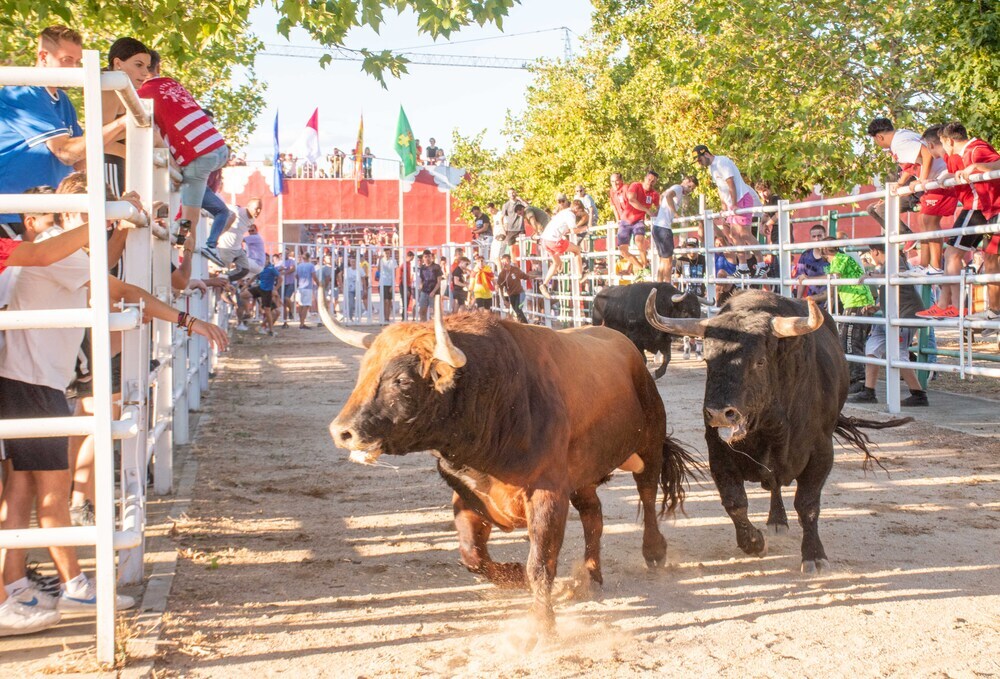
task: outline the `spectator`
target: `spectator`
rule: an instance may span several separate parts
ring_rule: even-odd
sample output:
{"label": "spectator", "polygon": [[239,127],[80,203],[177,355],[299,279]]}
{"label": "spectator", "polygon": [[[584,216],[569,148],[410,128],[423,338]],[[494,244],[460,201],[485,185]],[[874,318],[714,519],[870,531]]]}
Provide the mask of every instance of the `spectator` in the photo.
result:
{"label": "spectator", "polygon": [[[210,231],[206,243],[211,242],[214,249],[220,235],[231,226],[235,217],[223,200],[219,195],[222,183],[222,169],[221,168],[210,173],[206,185],[206,189],[202,204],[202,209],[208,212],[212,217]],[[204,109],[205,114],[214,125],[214,113],[209,109]]]}
{"label": "spectator", "polygon": [[[869,123],[867,131],[877,146],[888,151],[901,171],[897,184],[905,187],[915,178],[918,184],[935,177],[946,171],[944,159],[934,157],[926,141],[914,131],[904,129],[895,130],[892,122],[886,118],[875,118]],[[942,216],[953,217],[957,205],[952,189],[936,189],[928,192],[910,194],[912,204],[919,199],[920,213],[918,217],[919,231],[938,230]],[[920,269],[914,269],[914,275],[927,274],[941,274],[941,244],[922,241],[920,245]],[[883,218],[879,224],[885,224]]]}
{"label": "spectator", "polygon": [[[875,118],[868,125],[867,134],[875,140],[877,145],[884,149],[889,149],[891,142],[891,137],[887,137],[893,130],[893,124],[887,118]],[[882,199],[869,205],[867,212],[882,227],[883,233],[885,228],[885,203]],[[918,206],[919,198],[914,192],[900,197],[900,216],[905,212],[913,211]],[[898,172],[897,187],[903,187],[917,178],[913,175],[904,176],[903,172],[897,161],[897,168]],[[900,219],[899,224],[899,233],[904,234],[911,233],[911,229]],[[904,245],[904,251],[908,252],[916,246],[916,241],[907,241]],[[887,138],[890,143],[883,145]],[[876,135],[880,139],[875,139]]]}
{"label": "spectator", "polygon": [[474,261],[473,268],[471,275],[472,283],[472,291],[476,308],[482,309],[489,312],[492,308],[493,294],[495,289],[494,274],[489,264],[480,253],[476,252],[473,257]]}
{"label": "spectator", "polygon": [[583,233],[589,228],[588,215],[581,200],[575,199],[569,208],[562,210],[553,217],[541,233],[540,241],[542,249],[551,259],[551,263],[541,283],[540,291],[543,296],[550,297],[549,285],[555,275],[562,271],[562,265],[561,256],[567,252],[571,252],[575,258],[577,271],[583,272],[581,249],[569,241],[569,233]]}
{"label": "spectator", "polygon": [[528,280],[529,276],[518,267],[513,265],[509,254],[504,254],[501,258],[501,266],[497,278],[497,287],[506,300],[517,319],[522,323],[528,323],[527,319],[522,310],[521,306],[523,302],[524,290],[522,282]]}
{"label": "spectator", "polygon": [[295,273],[296,269],[296,261],[294,257],[294,249],[287,247],[285,257],[278,272],[282,274],[281,285],[281,292],[282,306],[284,313],[283,329],[288,329],[287,319],[294,316],[294,298],[296,279]]}
{"label": "spectator", "polygon": [[416,157],[418,164],[423,157],[423,148],[421,144],[420,140],[415,140],[416,153]]}
{"label": "spectator", "polygon": [[225,269],[233,268],[232,272],[227,275],[231,283],[243,278],[248,274],[258,274],[261,268],[257,262],[250,262],[247,252],[243,248],[243,241],[254,221],[261,214],[262,204],[260,198],[253,198],[248,202],[246,207],[235,206],[231,211],[235,218],[227,229],[217,238],[217,248],[208,244],[201,250],[202,254]]}
{"label": "spectator", "polygon": [[490,216],[492,227],[489,255],[489,261],[499,268],[500,258],[505,248],[505,221],[500,210],[496,207],[495,203],[491,202],[487,204],[487,211]]}
{"label": "spectator", "polygon": [[[766,243],[777,245],[780,237],[777,212],[768,212],[761,215],[758,224],[759,235],[763,236]],[[780,268],[781,258],[777,253],[765,253],[763,267],[759,265],[756,274],[762,277],[770,277],[783,278],[783,273]],[[755,184],[755,188],[764,206],[776,208],[783,198],[775,192],[769,182],[760,181]],[[789,228],[789,238],[793,236],[793,231]]]}
{"label": "spectator", "polygon": [[[682,254],[677,258],[679,271],[684,278],[704,280],[707,272],[705,255],[695,251]],[[703,282],[697,282],[690,280],[682,283],[681,288],[692,292],[696,295],[701,297],[705,296],[705,286]],[[688,237],[685,241],[685,249],[698,249],[700,244],[696,237]]]}
{"label": "spectator", "polygon": [[696,180],[692,181],[691,177],[685,177],[680,183],[672,186],[662,193],[658,202],[658,210],[652,221],[651,233],[659,258],[657,276],[657,281],[669,283],[673,267],[674,237],[672,226],[674,219],[678,216],[685,197],[697,186]]}
{"label": "spectator", "polygon": [[397,261],[394,257],[391,249],[385,248],[379,261],[378,268],[378,276],[380,287],[382,306],[382,319],[385,324],[391,322],[393,303],[393,285],[396,278],[396,273],[399,266]]}
{"label": "spectator", "polygon": [[338,179],[343,177],[343,169],[344,159],[346,155],[343,151],[338,148],[334,148],[332,155],[330,156],[331,168],[331,172],[333,177]]}
{"label": "spectator", "polygon": [[576,186],[576,196],[583,204],[588,216],[588,225],[592,228],[597,228],[599,220],[599,212],[595,200],[587,192],[584,185],[580,184]]}
{"label": "spectator", "polygon": [[829,268],[829,264],[825,258],[821,241],[826,239],[826,230],[823,225],[818,223],[811,226],[809,232],[811,241],[815,244],[814,248],[802,252],[795,267],[795,274],[800,283],[798,290],[798,298],[821,295],[825,290],[825,286],[819,285],[802,286],[801,281],[806,278],[814,278],[824,276]]}
{"label": "spectator", "polygon": [[473,218],[472,241],[478,245],[481,253],[486,258],[489,254],[492,242],[492,224],[489,216],[483,213],[479,206],[472,206],[471,211]]}
{"label": "spectator", "polygon": [[409,306],[416,306],[417,294],[415,285],[414,266],[415,253],[412,251],[407,251],[405,257],[405,262],[397,269],[396,280],[396,284],[401,296],[401,303],[402,321],[408,320]]}
{"label": "spectator", "polygon": [[321,265],[317,268],[317,277],[324,294],[322,299],[317,303],[325,304],[327,308],[331,310],[331,313],[336,313],[335,306],[331,306],[331,301],[336,300],[336,282],[335,269],[330,252],[328,251],[323,254]]}
{"label": "spectator", "polygon": [[525,232],[527,232],[527,227],[530,226],[532,230],[531,237],[537,239],[548,224],[551,218],[550,214],[546,210],[530,205],[519,206],[521,213],[518,213],[516,207],[516,214],[523,214],[523,223],[525,227]]}
{"label": "spectator", "polygon": [[306,319],[314,301],[314,296],[317,285],[316,267],[311,260],[309,253],[304,250],[300,253],[300,260],[295,269],[295,301],[300,322],[299,329],[313,329],[306,325]]}
{"label": "spectator", "polygon": [[[85,141],[74,107],[66,93],[60,89],[29,86],[7,86],[0,89],[0,193],[8,194],[19,193],[40,185],[57,186],[86,155]],[[52,26],[40,32],[36,57],[36,67],[76,68],[82,60],[82,40],[78,32],[63,26]],[[120,118],[101,128],[105,142],[118,138],[125,128],[125,118]],[[14,214],[0,214],[0,223],[17,223],[19,215]]]}
{"label": "spectator", "polygon": [[[868,285],[858,284],[856,285],[840,285],[835,288],[840,304],[842,315],[851,316],[866,316],[872,313],[875,301]],[[828,273],[839,278],[850,279],[863,277],[865,272],[861,264],[850,255],[841,251],[836,247],[826,247],[823,252],[824,257],[829,264]],[[847,355],[864,356],[868,325],[852,323],[839,323],[838,327],[842,345]],[[865,378],[864,365],[852,362],[849,365],[852,388],[855,392],[860,389],[859,384],[863,386]],[[832,236],[825,240],[835,240]]]}
{"label": "spectator", "polygon": [[373,164],[374,156],[368,147],[365,147],[362,159],[363,179],[373,179]]}
{"label": "spectator", "polygon": [[267,258],[263,267],[249,290],[251,295],[259,304],[262,316],[262,322],[258,333],[274,336],[274,325],[277,313],[277,305],[275,299],[275,289],[279,274],[278,270],[273,260],[281,260],[277,255],[273,258]]}
{"label": "spectator", "polygon": [[[648,245],[646,238],[645,218],[652,216],[656,210],[647,194],[655,189],[659,174],[649,169],[642,182],[635,182],[628,186],[615,190],[613,185],[612,198],[613,204],[617,202],[617,211],[620,216],[616,242],[618,246],[621,257],[631,261],[636,270],[636,280],[642,280],[649,276],[647,255]],[[638,258],[630,253],[630,244],[634,241],[639,254]],[[617,180],[621,181],[621,175],[617,174]]]}
{"label": "spectator", "polygon": [[[708,170],[716,185],[724,210],[728,211],[752,207],[760,204],[759,197],[746,183],[734,162],[729,157],[713,155],[705,145],[699,145],[693,148],[697,163]],[[724,227],[728,239],[735,245],[752,245],[757,244],[750,227],[753,218],[748,213],[726,217],[728,227]],[[741,275],[750,275],[748,264],[748,254],[740,251],[737,255],[738,262],[737,273]]]}
{"label": "spectator", "polygon": [[229,150],[223,138],[188,91],[179,83],[171,78],[160,76],[160,59],[157,53],[151,52],[150,70],[152,77],[145,81],[138,93],[140,97],[152,99],[154,103],[154,119],[161,135],[168,140],[174,161],[179,165],[182,178],[180,190],[181,209],[180,234],[194,227],[199,219],[209,175],[215,170],[224,167],[229,157]]}
{"label": "spectator", "polygon": [[444,275],[440,266],[434,262],[432,253],[426,249],[422,254],[420,267],[417,272],[420,283],[418,295],[418,310],[419,320],[424,321],[428,320],[428,313],[434,296],[439,294],[441,281]]}
{"label": "spectator", "polygon": [[[9,330],[0,353],[0,410],[6,418],[33,418],[71,415],[64,392],[74,377],[76,356],[83,336],[83,328]],[[38,523],[43,527],[70,526],[70,483],[67,438],[52,437],[5,440],[5,486],[0,508],[4,529],[27,529],[36,499]],[[43,268],[22,269],[11,293],[10,308],[16,310],[87,308],[90,278],[89,256],[82,252],[75,252],[67,258]],[[31,601],[43,608],[91,612],[96,611],[96,586],[81,572],[74,547],[51,547],[50,551],[62,584],[58,599],[44,594],[26,577],[24,550],[6,549],[3,566],[6,594],[23,604]],[[109,276],[110,300],[143,305],[146,316],[176,322],[224,349],[228,341],[222,329],[178,312],[146,292]],[[87,214],[63,213],[59,222],[37,236],[42,241],[86,226]],[[57,194],[86,193],[86,174],[73,173],[60,183]],[[119,595],[117,605],[121,610],[135,604],[131,598]],[[12,611],[8,608],[0,624],[9,624]]]}
{"label": "spectator", "polygon": [[[124,37],[116,40],[109,49],[107,70],[125,72],[137,92],[149,77],[150,55],[148,48],[142,43],[134,38]],[[121,134],[105,142],[105,175],[113,193],[119,195],[125,191],[125,133],[123,128]],[[103,125],[107,125],[126,115],[126,108],[114,90],[104,90],[102,94]]]}
{"label": "spectator", "polygon": [[457,311],[467,306],[468,299],[469,269],[470,261],[467,257],[462,256],[456,259],[455,264],[449,275],[449,287],[450,293],[455,305],[453,311]]}
{"label": "spectator", "polygon": [[427,159],[427,165],[438,165],[438,152],[439,150],[436,144],[436,140],[434,138],[430,138],[429,145],[426,149]]}
{"label": "spectator", "polygon": [[[875,391],[881,367],[874,364],[866,364],[864,368],[865,374],[863,388],[847,397],[849,401],[855,403],[878,403]],[[928,406],[927,394],[920,383],[914,370],[909,368],[901,368],[900,374],[910,390],[910,396],[901,400],[901,405],[907,407]],[[899,318],[917,318],[917,313],[925,309],[913,285],[899,285],[898,289],[899,293]],[[884,325],[873,325],[865,344],[865,355],[873,358],[886,359],[886,337]],[[900,360],[909,362],[909,348],[918,329],[913,327],[900,327]],[[871,244],[869,248],[869,255],[876,267],[872,273],[876,275],[885,274],[885,250],[882,244]],[[870,315],[882,316],[884,310],[885,286],[878,286],[878,297]],[[867,278],[868,274],[864,274],[861,279]]]}
{"label": "spectator", "polygon": [[524,217],[524,213],[523,209],[526,204],[519,196],[517,192],[514,188],[508,188],[507,192],[508,196],[508,200],[504,203],[501,212],[504,224],[504,247],[510,247],[516,244],[518,238],[525,233]]}
{"label": "spectator", "polygon": [[251,270],[256,266],[258,271],[262,269],[268,261],[263,237],[260,234],[256,222],[250,224],[247,233],[244,237],[243,242],[246,249],[247,257],[251,265]]}
{"label": "spectator", "polygon": [[[1000,155],[988,142],[978,139],[969,139],[966,128],[960,122],[946,124],[940,131],[941,151],[945,157],[949,177],[952,173],[957,179],[967,181],[972,174],[1000,168]],[[1000,213],[1000,179],[972,184],[960,183],[955,188],[963,209],[955,219],[954,227],[966,227],[986,224]],[[983,270],[987,273],[1000,273],[997,254],[1000,247],[1000,234],[970,234],[952,237],[944,248],[945,275],[952,276],[961,274],[965,253],[973,250],[982,243],[986,244]],[[939,301],[917,315],[928,318],[955,318],[961,314],[957,307],[959,284],[941,284]],[[1000,285],[992,284],[987,287],[989,308],[976,315],[978,319],[993,320],[1000,312]]]}

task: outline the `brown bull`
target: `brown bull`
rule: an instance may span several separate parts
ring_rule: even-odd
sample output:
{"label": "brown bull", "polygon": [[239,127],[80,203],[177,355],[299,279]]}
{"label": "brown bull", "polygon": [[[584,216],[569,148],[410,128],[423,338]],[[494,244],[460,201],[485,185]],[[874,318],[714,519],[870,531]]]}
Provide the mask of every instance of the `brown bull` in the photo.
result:
{"label": "brown bull", "polygon": [[[433,323],[391,325],[376,337],[339,326],[321,306],[324,323],[333,334],[350,344],[366,348],[355,389],[329,429],[337,445],[352,451],[352,459],[371,462],[381,454],[401,455],[430,449],[438,458],[438,470],[454,491],[453,504],[462,562],[468,569],[499,585],[530,587],[534,597],[532,613],[544,631],[553,624],[551,595],[570,502],[577,509],[584,527],[586,568],[593,583],[601,584],[600,548],[603,520],[596,488],[618,467],[634,473],[645,524],[641,552],[650,566],[664,563],[667,543],[657,525],[656,498],[658,482],[664,487],[663,511],[672,512],[684,498],[683,487],[691,458],[666,434],[665,409],[642,356],[625,336],[608,328],[592,327],[559,331],[501,320],[486,313],[456,314],[443,319],[438,297]],[[527,526],[531,546],[525,568],[519,563],[495,563],[490,557],[487,544],[493,525],[505,531]]]}

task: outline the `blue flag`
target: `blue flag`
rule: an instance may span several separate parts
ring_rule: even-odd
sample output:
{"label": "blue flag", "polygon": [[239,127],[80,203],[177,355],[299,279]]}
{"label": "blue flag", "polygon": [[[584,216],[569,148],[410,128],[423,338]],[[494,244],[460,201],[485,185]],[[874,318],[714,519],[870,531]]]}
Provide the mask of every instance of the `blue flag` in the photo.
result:
{"label": "blue flag", "polygon": [[279,136],[278,125],[279,121],[278,112],[276,112],[274,125],[273,154],[273,192],[276,197],[283,192],[283,179],[280,155]]}

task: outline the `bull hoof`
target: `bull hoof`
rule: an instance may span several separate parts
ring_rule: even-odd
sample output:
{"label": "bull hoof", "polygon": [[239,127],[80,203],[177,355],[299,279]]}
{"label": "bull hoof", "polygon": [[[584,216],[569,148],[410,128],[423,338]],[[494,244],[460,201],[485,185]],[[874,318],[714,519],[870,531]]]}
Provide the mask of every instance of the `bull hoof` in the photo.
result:
{"label": "bull hoof", "polygon": [[767,539],[766,535],[756,528],[752,528],[748,539],[744,538],[745,534],[738,533],[738,547],[748,555],[763,557],[767,555],[768,550]]}
{"label": "bull hoof", "polygon": [[656,570],[663,567],[666,563],[666,556],[651,559],[647,558],[646,561],[647,568],[650,570]]}
{"label": "bull hoof", "polygon": [[667,364],[663,364],[655,370],[653,374],[654,380],[660,379],[665,373],[667,368]]}
{"label": "bull hoof", "polygon": [[784,535],[789,532],[789,528],[788,524],[768,524],[768,528],[770,533],[775,536]]}
{"label": "bull hoof", "polygon": [[491,583],[500,588],[505,589],[523,589],[527,588],[527,580],[524,565],[520,563],[512,562],[508,563],[497,563],[492,565],[484,574]]}
{"label": "bull hoof", "polygon": [[803,560],[801,564],[800,571],[804,574],[810,575],[815,574],[820,574],[824,571],[828,571],[830,567],[828,559],[817,559],[815,560]]}

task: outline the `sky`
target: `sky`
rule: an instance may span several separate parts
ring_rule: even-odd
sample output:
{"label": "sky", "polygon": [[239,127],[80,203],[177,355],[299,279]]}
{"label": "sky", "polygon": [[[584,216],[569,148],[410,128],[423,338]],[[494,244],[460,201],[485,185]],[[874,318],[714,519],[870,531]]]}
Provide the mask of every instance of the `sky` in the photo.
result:
{"label": "sky", "polygon": [[[365,143],[377,157],[397,158],[393,145],[400,105],[404,107],[415,136],[426,147],[430,136],[448,153],[453,129],[469,136],[485,130],[484,143],[496,149],[504,145],[502,130],[508,109],[517,112],[524,110],[523,96],[533,77],[528,71],[415,65],[399,79],[386,76],[387,90],[360,69],[360,62],[334,61],[323,70],[315,59],[258,55],[256,62],[257,77],[267,85],[265,108],[245,150],[250,161],[271,156],[275,112],[280,110],[279,131],[282,148],[291,148],[300,137],[313,110],[318,107],[321,148],[325,155],[335,147],[349,151],[354,145],[362,112],[365,124]],[[413,13],[397,16],[389,10],[379,35],[369,29],[351,31],[345,43],[348,48],[395,49],[434,45],[412,51],[452,55],[527,59],[561,58],[565,50],[563,31],[515,35],[565,26],[570,29],[573,52],[582,52],[582,37],[588,32],[593,8],[588,0],[525,0],[511,9],[502,29],[473,26],[452,35],[451,43],[419,34]],[[276,33],[276,14],[269,3],[252,14],[251,30],[267,44],[319,47],[300,30],[293,31],[288,42]]]}

